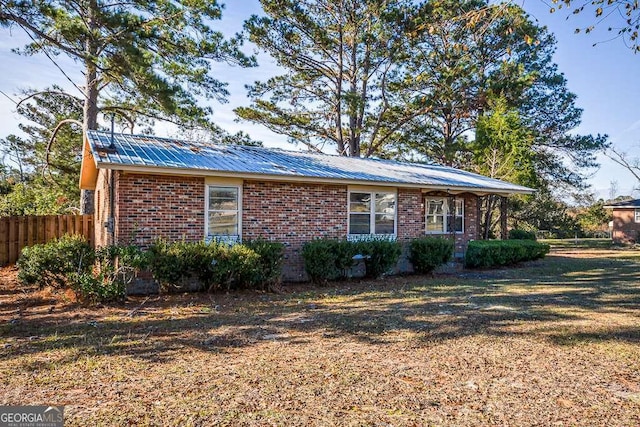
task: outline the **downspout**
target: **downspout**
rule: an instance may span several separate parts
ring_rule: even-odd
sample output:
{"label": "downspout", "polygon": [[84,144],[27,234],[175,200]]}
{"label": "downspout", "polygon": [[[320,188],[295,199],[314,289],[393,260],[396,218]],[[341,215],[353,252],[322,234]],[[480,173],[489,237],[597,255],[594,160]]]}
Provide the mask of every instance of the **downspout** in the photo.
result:
{"label": "downspout", "polygon": [[[110,168],[109,173],[109,216],[107,220],[107,230],[109,234],[109,241],[111,245],[116,245],[115,236],[115,187],[114,170]],[[112,114],[111,121],[111,135],[109,149],[113,150],[115,149],[114,138],[114,126],[115,114]]]}
{"label": "downspout", "polygon": [[109,169],[109,205],[110,203],[109,211],[108,226],[107,226],[110,237],[110,241],[112,245],[116,245],[115,236],[115,186],[114,171]]}

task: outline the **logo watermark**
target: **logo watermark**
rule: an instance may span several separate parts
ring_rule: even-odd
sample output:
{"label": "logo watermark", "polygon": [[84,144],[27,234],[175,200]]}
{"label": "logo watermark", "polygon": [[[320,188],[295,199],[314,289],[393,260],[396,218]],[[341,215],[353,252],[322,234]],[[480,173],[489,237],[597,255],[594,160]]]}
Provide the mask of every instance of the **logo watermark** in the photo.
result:
{"label": "logo watermark", "polygon": [[63,427],[64,421],[64,406],[0,406],[0,427]]}

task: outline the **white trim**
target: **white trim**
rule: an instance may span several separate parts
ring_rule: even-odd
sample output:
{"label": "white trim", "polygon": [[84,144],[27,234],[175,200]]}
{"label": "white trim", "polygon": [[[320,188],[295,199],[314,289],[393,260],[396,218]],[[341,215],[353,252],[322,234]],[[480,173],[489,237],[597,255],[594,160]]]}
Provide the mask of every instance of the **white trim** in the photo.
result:
{"label": "white trim", "polygon": [[[425,234],[436,235],[451,234],[452,232],[448,230],[449,228],[448,220],[449,214],[449,209],[448,202],[449,197],[445,196],[440,196],[436,197],[426,197],[424,203],[424,210],[425,226],[424,230]],[[443,231],[431,231],[427,229],[428,219],[429,200],[439,201],[443,201]],[[453,234],[464,234],[465,230],[465,198],[454,198],[454,204],[460,202],[462,209],[462,213],[461,217],[462,221],[462,231],[453,230]],[[453,217],[455,225],[455,207],[454,207]]]}
{"label": "white trim", "polygon": [[362,242],[383,240],[388,241],[392,241],[392,242],[397,240],[397,234],[349,234],[346,239],[351,242]]}
{"label": "white trim", "polygon": [[[394,188],[392,192],[386,188],[379,188],[375,190],[368,186],[369,190],[364,190],[356,186],[354,187],[349,187],[347,194],[347,239],[351,236],[394,236],[395,239],[397,235],[398,219],[398,191]],[[369,194],[371,198],[369,215],[370,215],[370,234],[351,234],[350,225],[350,221],[351,211],[350,207],[351,201],[350,201],[352,193],[358,193]],[[375,218],[376,214],[375,207],[375,198],[376,194],[393,194],[394,198],[394,230],[392,234],[387,234],[373,233],[371,231],[375,231]]]}
{"label": "white trim", "polygon": [[100,162],[98,168],[110,169],[136,173],[149,174],[174,175],[202,177],[216,177],[273,181],[324,184],[361,185],[375,187],[396,188],[414,188],[429,191],[469,192],[475,194],[493,194],[507,196],[515,194],[534,194],[535,190],[523,188],[519,189],[499,189],[480,187],[470,187],[462,186],[417,184],[397,182],[382,182],[374,181],[368,182],[356,180],[334,178],[280,175],[253,173],[244,173],[208,170],[151,166],[139,166]]}
{"label": "white trim", "polygon": [[636,208],[634,211],[634,219],[635,223],[640,223],[640,208]]}
{"label": "white trim", "polygon": [[[235,183],[228,180],[223,180],[207,179],[205,184],[204,223],[204,236],[205,240],[209,240],[209,199],[210,187],[227,188],[235,188],[237,191],[237,218],[238,240],[242,242],[242,227],[243,195],[243,189],[242,180],[236,181]],[[233,236],[228,236],[229,240],[233,240]],[[224,240],[225,236],[217,236]]]}

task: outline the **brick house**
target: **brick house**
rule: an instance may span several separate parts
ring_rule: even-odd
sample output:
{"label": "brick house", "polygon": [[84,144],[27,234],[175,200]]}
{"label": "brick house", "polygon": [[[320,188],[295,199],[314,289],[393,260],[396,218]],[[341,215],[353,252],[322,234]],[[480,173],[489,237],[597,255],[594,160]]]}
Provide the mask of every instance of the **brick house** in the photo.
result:
{"label": "brick house", "polygon": [[640,239],[640,198],[633,200],[629,200],[613,203],[604,207],[613,210],[613,214],[612,239],[617,243],[637,243]]}
{"label": "brick house", "polygon": [[452,168],[434,165],[405,163],[387,160],[355,158],[257,147],[218,145],[151,137],[89,131],[85,137],[80,184],[82,189],[95,190],[95,241],[98,246],[115,243],[147,246],[159,237],[194,241],[213,239],[239,241],[247,239],[264,238],[285,243],[284,280],[301,280],[305,278],[300,251],[305,242],[321,237],[357,239],[373,236],[393,238],[403,242],[422,235],[446,236],[455,239],[456,255],[463,254],[468,242],[478,237],[479,196],[491,194],[504,195],[533,193],[531,189]]}

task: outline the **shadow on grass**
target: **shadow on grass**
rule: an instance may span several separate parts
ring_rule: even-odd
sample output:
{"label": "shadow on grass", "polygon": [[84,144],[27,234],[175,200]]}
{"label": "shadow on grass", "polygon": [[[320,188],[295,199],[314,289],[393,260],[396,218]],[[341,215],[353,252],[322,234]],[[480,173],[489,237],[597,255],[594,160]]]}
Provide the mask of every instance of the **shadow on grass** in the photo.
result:
{"label": "shadow on grass", "polygon": [[[302,344],[312,339],[351,339],[375,345],[384,345],[406,339],[419,344],[476,335],[503,337],[529,335],[538,335],[555,344],[567,345],[586,342],[616,340],[634,343],[640,342],[640,328],[611,328],[604,330],[566,331],[566,322],[579,321],[607,313],[640,316],[640,275],[637,262],[595,259],[585,260],[555,256],[521,268],[472,272],[461,277],[431,277],[415,276],[390,278],[372,282],[348,282],[281,295],[242,293],[231,295],[197,295],[156,298],[143,302],[139,299],[105,313],[98,311],[93,315],[62,314],[18,317],[0,327],[0,335],[4,348],[0,347],[0,361],[19,356],[62,350],[57,363],[72,361],[78,354],[89,355],[94,354],[135,357],[157,362],[168,362],[187,349],[217,352],[274,341],[282,341],[291,345]],[[564,330],[557,323],[565,323]]]}

